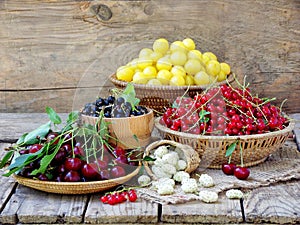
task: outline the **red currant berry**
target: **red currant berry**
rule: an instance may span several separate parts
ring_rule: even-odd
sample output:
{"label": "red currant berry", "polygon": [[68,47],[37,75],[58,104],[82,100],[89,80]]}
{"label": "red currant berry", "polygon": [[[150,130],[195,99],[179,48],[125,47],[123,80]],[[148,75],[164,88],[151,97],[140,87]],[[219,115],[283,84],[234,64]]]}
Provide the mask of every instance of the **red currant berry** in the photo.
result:
{"label": "red currant berry", "polygon": [[100,201],[105,204],[109,203],[108,202],[108,196],[106,195],[104,195],[100,197]]}

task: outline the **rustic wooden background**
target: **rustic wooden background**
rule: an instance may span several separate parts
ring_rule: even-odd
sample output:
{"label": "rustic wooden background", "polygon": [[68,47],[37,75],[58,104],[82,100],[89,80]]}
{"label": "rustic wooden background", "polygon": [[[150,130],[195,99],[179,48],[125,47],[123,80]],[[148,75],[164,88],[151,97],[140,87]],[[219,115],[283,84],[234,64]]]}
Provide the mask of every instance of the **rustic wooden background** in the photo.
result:
{"label": "rustic wooden background", "polygon": [[232,70],[242,79],[245,75],[254,92],[263,97],[277,97],[276,104],[280,105],[284,99],[289,99],[284,105],[284,110],[289,113],[300,112],[300,78],[299,74],[300,48],[300,0],[255,1],[251,0],[238,1],[234,0],[179,0],[107,1],[43,0],[39,1],[27,0],[1,0],[0,5],[0,112],[44,112],[45,105],[51,106],[59,112],[67,112],[79,108],[88,101],[93,101],[97,95],[105,95],[112,85],[106,78],[118,68],[136,56],[141,47],[149,47],[156,38],[165,37],[171,41],[180,40],[189,37],[195,40],[198,49],[202,51],[212,51],[221,59],[226,61],[232,66]]}

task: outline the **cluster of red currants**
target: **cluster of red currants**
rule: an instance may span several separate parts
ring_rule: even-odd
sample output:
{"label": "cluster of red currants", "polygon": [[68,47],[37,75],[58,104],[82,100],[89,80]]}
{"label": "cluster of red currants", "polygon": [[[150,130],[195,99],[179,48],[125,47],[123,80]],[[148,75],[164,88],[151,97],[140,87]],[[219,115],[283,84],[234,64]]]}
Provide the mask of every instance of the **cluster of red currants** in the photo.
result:
{"label": "cluster of red currants", "polygon": [[[29,178],[36,178],[43,181],[48,181],[48,180],[60,182],[79,182],[99,180],[106,180],[121,177],[133,171],[136,167],[138,163],[134,155],[129,155],[126,150],[118,146],[109,149],[107,146],[103,145],[101,151],[96,152],[88,156],[87,152],[83,149],[81,142],[75,140],[71,133],[67,133],[61,138],[59,133],[55,132],[50,132],[46,137],[45,143],[34,144],[26,147],[25,149],[18,151],[22,154],[35,153],[43,148],[43,144],[51,142],[51,145],[60,146],[57,152],[48,167],[45,173],[43,173],[32,175],[32,172],[41,166],[41,159],[38,159],[25,166],[19,173],[19,175]],[[59,141],[62,138],[65,140],[60,145]]]}
{"label": "cluster of red currants", "polygon": [[105,204],[114,205],[125,202],[128,200],[131,202],[135,202],[137,199],[137,195],[135,190],[133,189],[128,189],[130,190],[126,190],[111,192],[106,194],[100,197],[100,201]]}
{"label": "cluster of red currants", "polygon": [[232,136],[239,135],[243,135],[260,134],[283,129],[287,126],[288,121],[282,114],[279,108],[271,104],[269,99],[262,99],[251,95],[249,88],[234,88],[228,85],[223,85],[221,86],[212,88],[192,98],[188,97],[178,97],[171,108],[167,108],[160,120],[161,124],[168,127],[172,130],[177,131],[195,134],[222,135],[228,135]]}
{"label": "cluster of red currants", "polygon": [[250,172],[249,168],[240,166],[236,166],[236,164],[232,163],[227,163],[222,165],[222,170],[224,174],[229,175],[233,175],[237,178],[241,180],[245,180],[249,177],[250,173]]}

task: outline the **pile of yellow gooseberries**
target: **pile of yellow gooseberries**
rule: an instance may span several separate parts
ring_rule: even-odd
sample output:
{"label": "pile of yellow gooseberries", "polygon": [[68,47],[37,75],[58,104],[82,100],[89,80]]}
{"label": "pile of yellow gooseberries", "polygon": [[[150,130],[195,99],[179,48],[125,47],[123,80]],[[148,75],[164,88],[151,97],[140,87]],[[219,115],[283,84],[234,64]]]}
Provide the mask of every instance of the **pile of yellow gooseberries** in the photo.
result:
{"label": "pile of yellow gooseberries", "polygon": [[174,86],[193,85],[207,85],[211,83],[224,81],[230,73],[230,66],[224,62],[219,62],[216,55],[211,52],[206,52],[202,53],[196,49],[195,43],[191,38],[187,38],[181,41],[175,41],[170,44],[168,40],[164,38],[161,38],[154,41],[152,48],[144,48],[140,50],[138,57],[129,62],[127,65],[122,66],[117,69],[116,76],[118,80],[140,84],[153,85],[170,85]]}

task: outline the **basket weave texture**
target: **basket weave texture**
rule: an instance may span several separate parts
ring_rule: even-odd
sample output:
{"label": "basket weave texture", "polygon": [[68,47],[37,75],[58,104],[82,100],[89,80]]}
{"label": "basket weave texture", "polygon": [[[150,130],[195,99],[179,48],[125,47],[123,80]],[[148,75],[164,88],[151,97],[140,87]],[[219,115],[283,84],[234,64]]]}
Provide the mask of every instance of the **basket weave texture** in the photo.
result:
{"label": "basket weave texture", "polygon": [[[160,146],[166,145],[170,145],[175,147],[181,151],[187,164],[187,166],[185,170],[187,173],[190,173],[197,169],[199,165],[200,161],[199,155],[198,154],[191,146],[182,144],[171,140],[159,140],[161,141],[156,141],[147,146],[144,152],[144,157],[150,155],[151,151],[153,151]],[[156,180],[157,179],[155,176],[152,172],[147,161],[143,161],[144,167],[146,171],[152,178]]]}
{"label": "basket weave texture", "polygon": [[108,190],[121,184],[123,184],[131,179],[138,174],[141,167],[141,164],[131,173],[125,176],[114,179],[100,181],[80,182],[64,182],[46,181],[42,181],[34,179],[26,178],[16,175],[13,176],[19,184],[38,190],[50,193],[65,194],[81,194],[96,193],[102,191]]}
{"label": "basket weave texture", "polygon": [[[165,111],[165,108],[170,107],[174,101],[177,97],[182,96],[186,93],[191,97],[194,97],[198,93],[200,93],[211,85],[195,86],[197,85],[187,86],[173,86],[167,85],[157,86],[138,84],[133,83],[136,93],[136,97],[140,99],[140,104],[150,108],[154,110],[156,115]],[[112,83],[118,88],[123,89],[127,86],[128,82],[123,81],[116,79],[116,74],[112,74],[109,78]],[[229,76],[229,82],[233,82],[233,76]],[[216,83],[219,84],[225,84],[228,82],[226,81]]]}
{"label": "basket weave texture", "polygon": [[231,157],[231,162],[239,165],[241,162],[240,147],[242,148],[243,160],[244,166],[248,167],[256,165],[265,161],[267,157],[281,147],[287,139],[294,126],[294,122],[290,121],[289,125],[285,129],[268,133],[262,134],[235,136],[218,136],[198,135],[174,131],[164,126],[159,123],[160,117],[155,119],[155,126],[158,130],[162,138],[178,142],[184,144],[189,145],[198,152],[201,160],[199,167],[204,168],[215,168],[213,169],[221,168],[223,163],[228,163],[228,157],[225,157],[226,151],[229,145],[239,140],[239,144],[236,145],[236,148]]}
{"label": "basket weave texture", "polygon": [[[150,143],[151,139],[151,134],[153,130],[154,126],[154,115],[153,110],[148,108],[148,113],[140,116],[119,118],[103,118],[104,121],[108,123],[108,129],[110,134],[112,138],[110,138],[109,142],[123,148],[128,149],[136,148],[141,146],[145,146]],[[98,121],[99,117],[88,116],[81,113],[81,121],[88,124],[95,125]]]}

